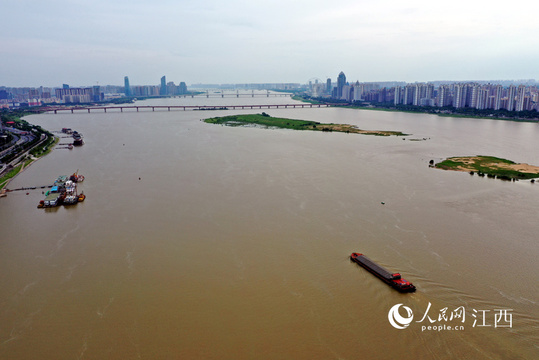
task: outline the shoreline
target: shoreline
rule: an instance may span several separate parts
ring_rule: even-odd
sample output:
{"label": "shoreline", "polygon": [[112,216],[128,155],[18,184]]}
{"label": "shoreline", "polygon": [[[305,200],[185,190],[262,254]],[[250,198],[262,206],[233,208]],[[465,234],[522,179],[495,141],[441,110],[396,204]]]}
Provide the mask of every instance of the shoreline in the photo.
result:
{"label": "shoreline", "polygon": [[497,178],[501,180],[513,181],[520,180],[530,180],[535,182],[534,178],[539,178],[539,166],[531,165],[523,163],[516,163],[510,160],[488,156],[477,155],[475,156],[461,156],[448,158],[436,164],[431,160],[430,166],[442,170],[453,171],[468,172],[472,175],[485,176],[492,178]]}
{"label": "shoreline", "polygon": [[372,105],[364,106],[359,106],[346,103],[338,103],[324,102],[312,99],[307,99],[299,96],[295,96],[291,99],[307,103],[316,104],[328,104],[332,107],[346,108],[350,109],[363,110],[384,111],[389,112],[397,112],[417,114],[435,115],[443,117],[462,118],[476,119],[499,120],[517,122],[521,122],[539,124],[539,111],[537,114],[537,118],[530,119],[526,118],[511,118],[496,116],[479,115],[456,113],[452,113],[442,112],[449,110],[428,111],[432,109],[444,109],[442,108],[429,108],[413,110],[414,109],[402,109]]}
{"label": "shoreline", "polygon": [[[45,138],[38,142],[30,148],[24,150],[16,155],[16,157],[7,164],[11,164],[19,157],[18,161],[8,170],[0,177],[0,197],[5,197],[9,191],[7,187],[11,182],[15,178],[27,168],[43,157],[49,154],[53,151],[60,140],[58,137],[38,126],[31,124],[24,119],[24,117],[31,114],[24,113],[19,115],[15,113],[15,122],[19,122],[34,129],[39,129],[38,133],[42,135],[45,134]],[[36,155],[32,154],[32,151],[39,148],[42,147],[42,150],[38,153]]]}
{"label": "shoreline", "polygon": [[383,136],[408,136],[411,134],[406,134],[399,131],[375,130],[365,130],[357,128],[355,125],[345,124],[323,123],[313,121],[282,118],[272,117],[264,112],[261,114],[256,114],[234,115],[203,119],[205,123],[225,125],[228,126],[236,126],[259,125],[268,128],[276,128],[296,130],[308,130],[313,131],[349,133],[366,135]]}

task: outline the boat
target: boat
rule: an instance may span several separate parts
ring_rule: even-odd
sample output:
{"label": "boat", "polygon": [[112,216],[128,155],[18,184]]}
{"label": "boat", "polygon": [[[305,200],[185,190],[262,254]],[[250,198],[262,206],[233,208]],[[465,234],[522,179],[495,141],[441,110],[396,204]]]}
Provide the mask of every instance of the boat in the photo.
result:
{"label": "boat", "polygon": [[83,135],[76,131],[73,131],[73,135],[72,135],[74,140],[73,145],[76,146],[82,146],[84,143],[82,136]]}
{"label": "boat", "polygon": [[74,195],[67,195],[63,200],[63,204],[65,205],[69,205],[76,204],[78,201],[78,197]]}
{"label": "boat", "polygon": [[85,179],[83,175],[79,175],[77,170],[74,174],[70,176],[69,180],[70,180],[76,183],[84,181],[84,179]]}
{"label": "boat", "polygon": [[400,273],[392,273],[387,270],[379,265],[375,263],[370,259],[364,255],[360,253],[352,253],[350,257],[351,260],[364,268],[398,291],[405,293],[411,292],[415,292],[416,288],[413,284],[406,280],[402,278]]}

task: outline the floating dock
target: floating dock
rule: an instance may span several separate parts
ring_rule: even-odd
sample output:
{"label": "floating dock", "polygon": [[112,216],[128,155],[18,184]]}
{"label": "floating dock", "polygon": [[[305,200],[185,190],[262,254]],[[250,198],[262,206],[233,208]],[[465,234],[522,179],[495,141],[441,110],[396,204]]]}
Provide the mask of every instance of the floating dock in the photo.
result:
{"label": "floating dock", "polygon": [[84,201],[86,197],[84,193],[78,194],[77,188],[77,184],[84,181],[84,176],[80,175],[77,172],[70,176],[64,175],[58,177],[55,181],[50,190],[45,193],[45,198],[39,202],[37,208],[42,208],[55,207],[61,205],[72,205]]}

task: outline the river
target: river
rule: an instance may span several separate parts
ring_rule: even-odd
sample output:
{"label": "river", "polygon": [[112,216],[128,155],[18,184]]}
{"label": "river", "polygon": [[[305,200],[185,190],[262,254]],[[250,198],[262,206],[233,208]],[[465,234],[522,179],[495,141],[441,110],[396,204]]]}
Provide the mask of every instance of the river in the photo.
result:
{"label": "river", "polygon": [[[42,190],[12,192],[0,201],[0,359],[359,359],[535,359],[539,358],[538,259],[539,184],[527,181],[509,182],[429,168],[429,161],[462,155],[490,155],[539,166],[539,124],[492,120],[442,117],[433,115],[334,108],[191,111],[143,110],[31,115],[25,119],[54,132],[67,126],[84,134],[85,145],[72,150],[57,149],[28,168],[10,183],[10,188],[49,185],[58,176],[78,172],[87,178],[78,186],[88,198],[76,206],[36,210]],[[265,111],[273,116],[357,125],[366,130],[397,130],[411,135],[404,138],[255,128],[236,128],[203,123],[205,117]],[[348,259],[351,252],[360,252],[415,284],[418,292],[402,295]],[[139,105],[186,105],[281,104],[295,101],[279,97],[195,98],[140,100]],[[400,303],[400,325],[410,324],[404,330],[393,327],[387,319],[391,308]]]}

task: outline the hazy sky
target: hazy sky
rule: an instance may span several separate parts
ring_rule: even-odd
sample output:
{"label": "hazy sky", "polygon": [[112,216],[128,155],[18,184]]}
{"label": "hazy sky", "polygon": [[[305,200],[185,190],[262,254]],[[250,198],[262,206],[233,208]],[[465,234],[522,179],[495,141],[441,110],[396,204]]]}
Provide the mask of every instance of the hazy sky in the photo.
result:
{"label": "hazy sky", "polygon": [[291,0],[151,0],[0,0],[0,86],[60,86],[63,82],[75,86],[122,84],[124,76],[129,75],[131,85],[158,84],[161,76],[166,75],[168,81],[192,83],[241,83],[290,82],[305,83],[314,78],[335,80],[340,71],[344,71],[349,81],[371,81],[486,80],[539,78],[539,0],[458,0],[444,1],[422,0]]}

